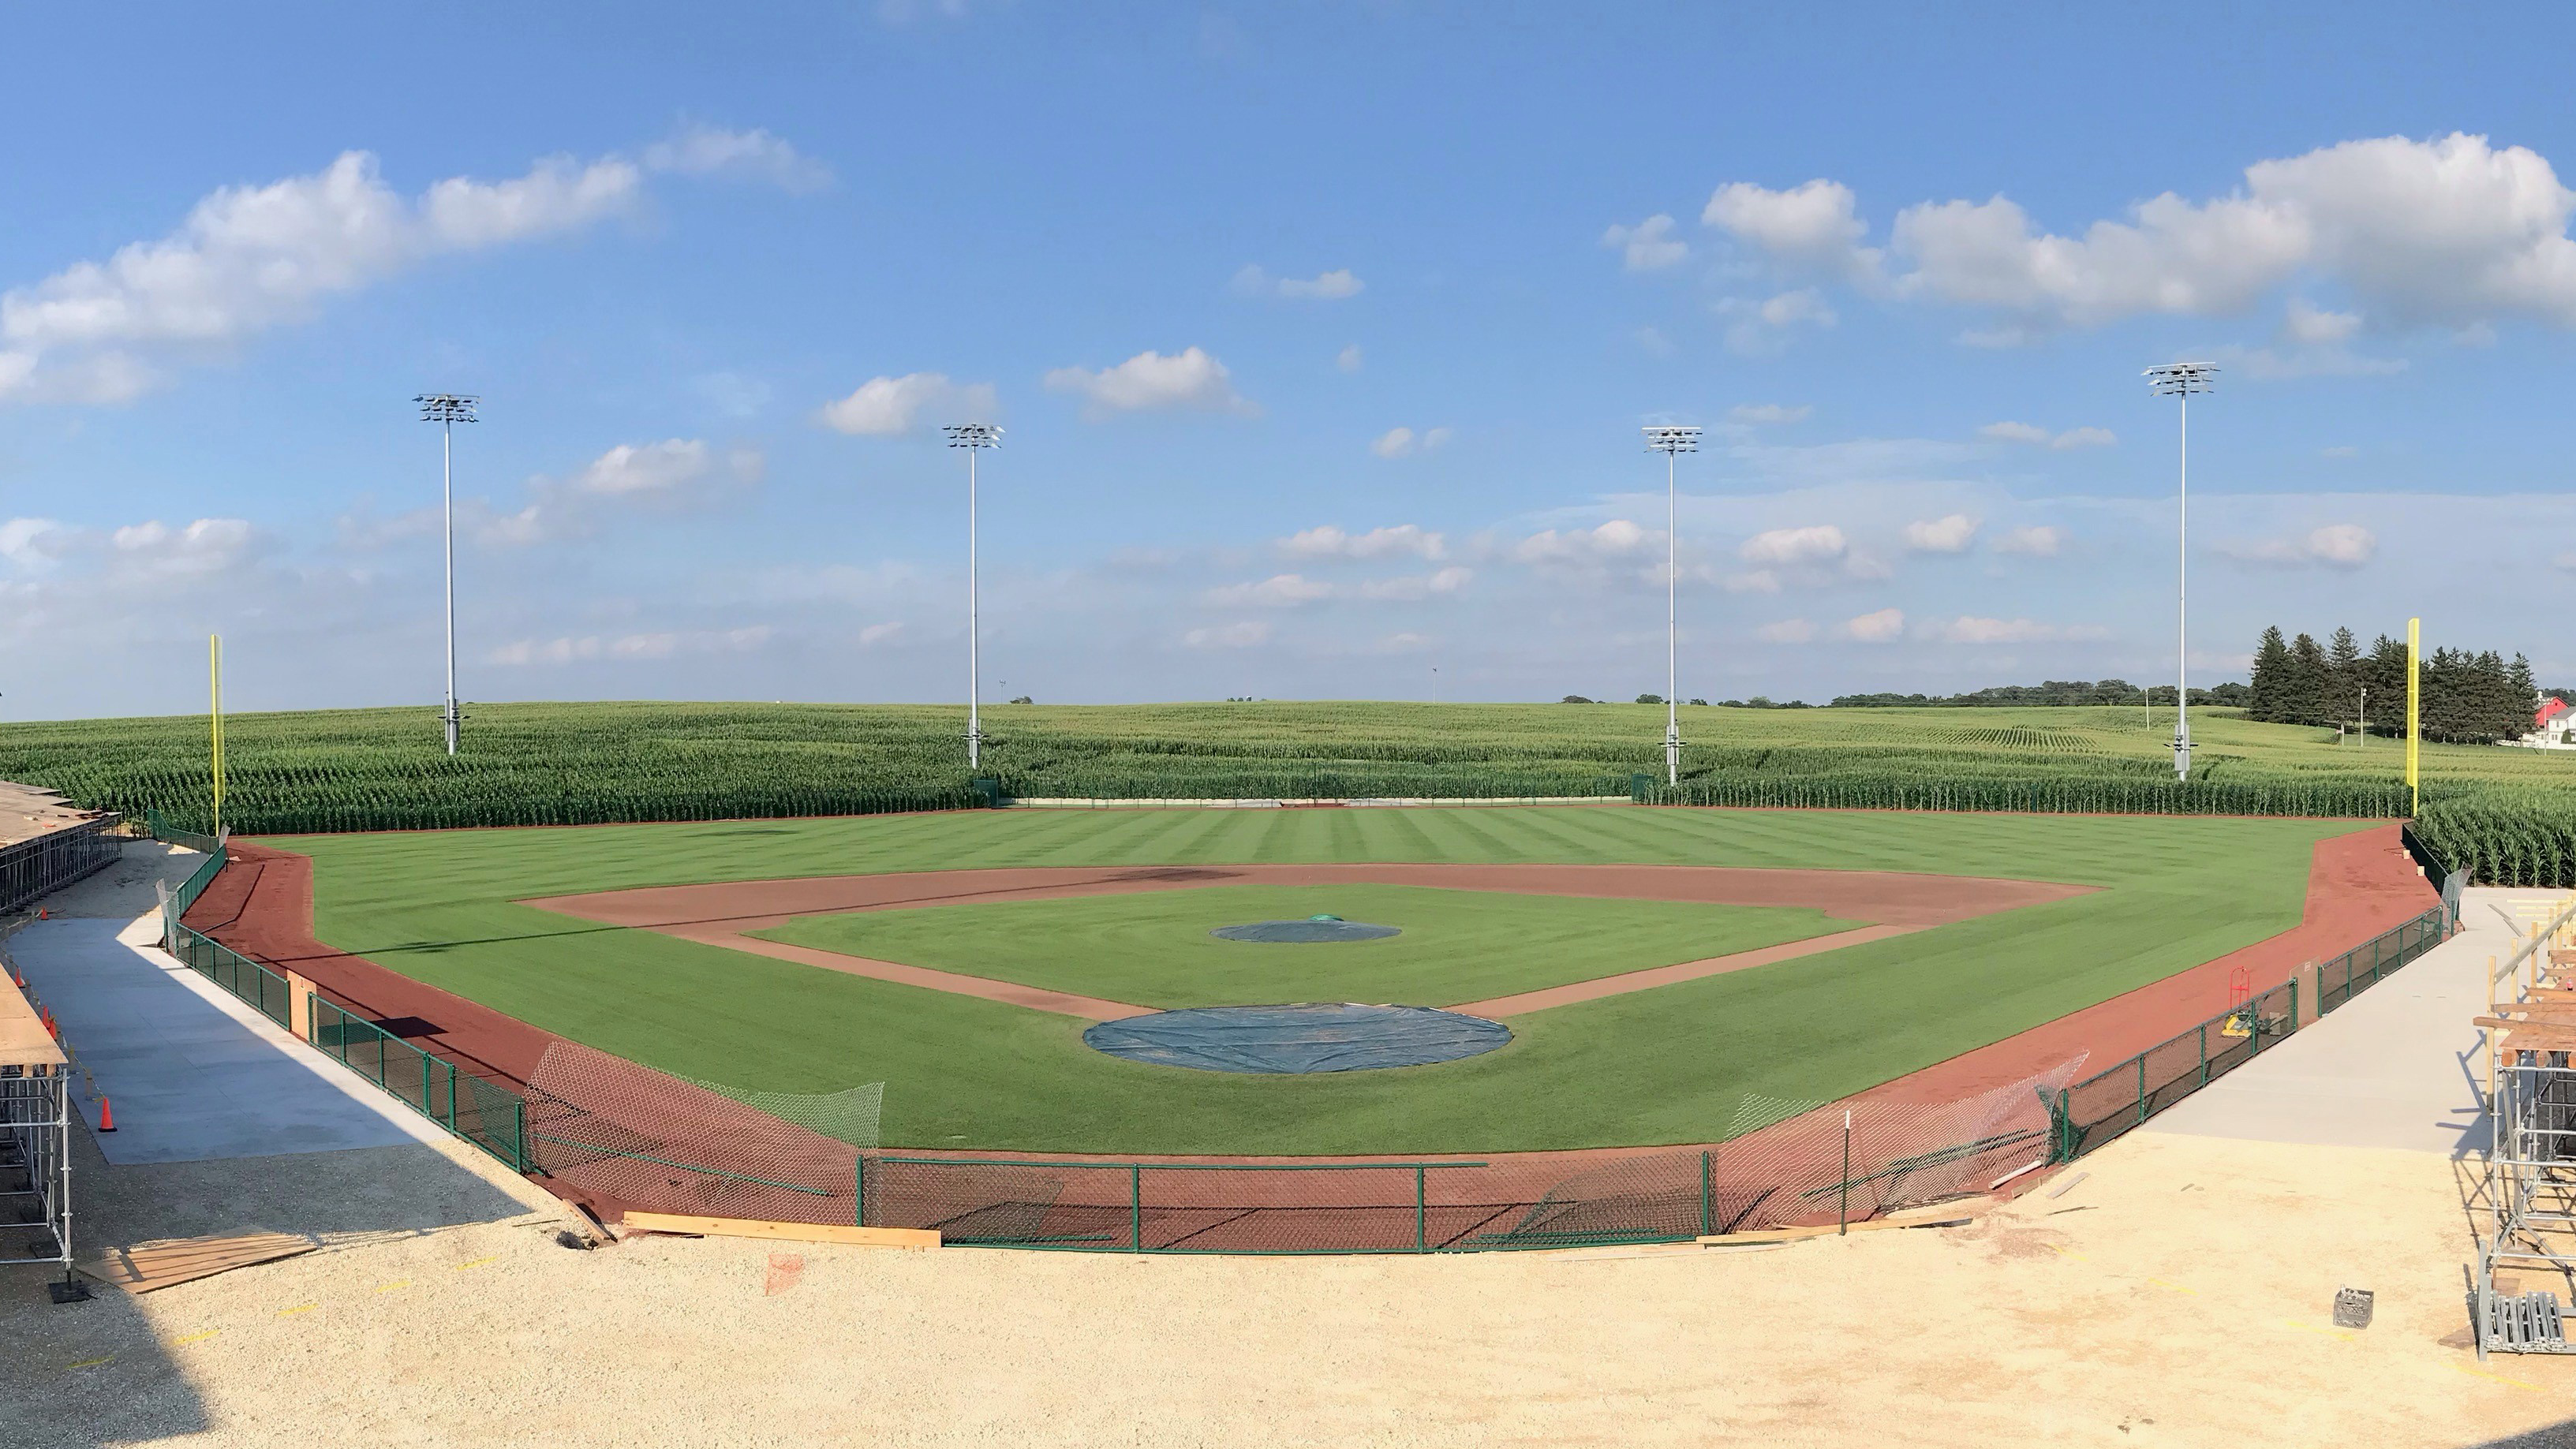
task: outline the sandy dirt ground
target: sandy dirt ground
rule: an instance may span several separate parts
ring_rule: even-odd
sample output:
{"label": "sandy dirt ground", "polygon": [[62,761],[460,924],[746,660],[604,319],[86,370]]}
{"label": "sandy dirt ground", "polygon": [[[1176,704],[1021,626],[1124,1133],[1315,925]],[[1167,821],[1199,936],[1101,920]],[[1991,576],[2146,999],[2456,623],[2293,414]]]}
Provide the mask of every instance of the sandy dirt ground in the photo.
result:
{"label": "sandy dirt ground", "polygon": [[[2442,1154],[2134,1134],[2082,1162],[2064,1194],[2033,1193],[1968,1228],[1889,1231],[1761,1249],[1655,1249],[1420,1258],[1177,1258],[952,1249],[923,1253],[652,1236],[585,1252],[558,1246],[555,1221],[464,1197],[447,1167],[420,1159],[225,1183],[212,1165],[134,1186],[121,1231],[156,1236],[174,1211],[196,1231],[284,1221],[343,1225],[332,1249],[159,1292],[57,1309],[21,1269],[0,1276],[0,1441],[11,1444],[1066,1445],[2373,1445],[2576,1444],[2576,1362],[2476,1359],[2464,1343],[2465,1180]],[[2376,1321],[2358,1333],[2329,1327],[2335,1289],[2373,1288]],[[425,1210],[385,1190],[408,1173],[446,1187]],[[260,1194],[229,1214],[206,1203],[225,1189]]]}

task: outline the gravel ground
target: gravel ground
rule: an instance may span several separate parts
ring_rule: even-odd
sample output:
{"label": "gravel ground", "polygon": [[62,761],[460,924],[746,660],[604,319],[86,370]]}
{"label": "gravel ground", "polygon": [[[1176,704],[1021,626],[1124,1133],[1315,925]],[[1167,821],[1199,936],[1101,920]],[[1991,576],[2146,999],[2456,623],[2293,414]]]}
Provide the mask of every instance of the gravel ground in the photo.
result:
{"label": "gravel ground", "polygon": [[[436,1225],[429,1210],[372,1233],[355,1228],[409,1173],[382,1149],[297,1161],[299,1182],[243,1197],[245,1219],[339,1223],[332,1249],[163,1291],[55,1309],[27,1277],[1,1278],[0,1442],[443,1445],[1227,1445],[1674,1444],[2431,1445],[2576,1443],[2566,1420],[2576,1363],[2503,1357],[2479,1366],[2463,1343],[2464,1177],[2439,1154],[2135,1135],[2085,1160],[2086,1179],[2056,1199],[2035,1193],[1972,1228],[1875,1233],[1767,1249],[1405,1258],[1202,1259],[970,1250],[906,1253],[734,1240],[641,1238],[583,1253],[558,1246],[546,1214]],[[2328,1328],[2331,1294],[2345,1283],[2377,1290],[2378,1319],[2359,1334]],[[151,1186],[200,1199],[228,1184],[165,1170]]]}

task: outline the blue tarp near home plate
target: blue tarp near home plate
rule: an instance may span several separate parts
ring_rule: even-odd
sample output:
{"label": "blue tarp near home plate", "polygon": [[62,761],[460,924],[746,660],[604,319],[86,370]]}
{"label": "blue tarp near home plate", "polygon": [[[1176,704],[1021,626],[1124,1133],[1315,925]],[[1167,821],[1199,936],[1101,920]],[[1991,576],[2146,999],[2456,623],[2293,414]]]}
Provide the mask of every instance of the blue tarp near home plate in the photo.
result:
{"label": "blue tarp near home plate", "polygon": [[1331,1072],[1433,1064],[1481,1054],[1507,1044],[1512,1032],[1496,1021],[1423,1007],[1346,1004],[1190,1008],[1102,1022],[1084,1032],[1084,1041],[1097,1050],[1130,1060],[1211,1071],[1275,1074]]}

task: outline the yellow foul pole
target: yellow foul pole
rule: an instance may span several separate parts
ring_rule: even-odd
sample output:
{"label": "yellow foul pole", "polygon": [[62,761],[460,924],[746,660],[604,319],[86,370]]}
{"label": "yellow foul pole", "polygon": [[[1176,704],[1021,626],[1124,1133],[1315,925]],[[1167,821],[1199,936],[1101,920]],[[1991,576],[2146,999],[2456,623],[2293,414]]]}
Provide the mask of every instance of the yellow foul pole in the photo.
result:
{"label": "yellow foul pole", "polygon": [[2410,814],[2420,814],[2419,748],[2420,744],[2420,618],[2409,618],[2407,630],[2407,650],[2408,656],[2405,761],[2405,779],[2410,791]]}
{"label": "yellow foul pole", "polygon": [[210,634],[210,721],[213,813],[213,832],[220,837],[222,829],[221,819],[224,797],[224,761],[221,692],[221,649],[220,636]]}

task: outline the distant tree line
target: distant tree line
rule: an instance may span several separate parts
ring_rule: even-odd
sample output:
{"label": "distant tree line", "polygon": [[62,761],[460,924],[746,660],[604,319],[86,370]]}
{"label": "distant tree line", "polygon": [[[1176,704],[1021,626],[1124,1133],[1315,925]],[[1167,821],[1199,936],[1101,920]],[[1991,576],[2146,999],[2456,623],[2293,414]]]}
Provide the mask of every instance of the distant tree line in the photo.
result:
{"label": "distant tree line", "polygon": [[[2047,681],[2034,686],[2008,685],[1948,696],[1884,693],[1836,696],[1833,707],[2050,707],[2097,705],[2154,705],[2171,707],[2177,695],[2173,685],[2139,686],[2115,677],[2098,681]],[[2245,707],[2251,695],[2246,684],[2229,682],[2206,688],[2193,688],[2189,695],[2194,706]]]}
{"label": "distant tree line", "polygon": [[[2365,653],[2349,628],[2338,628],[2323,646],[2306,632],[2286,641],[2278,626],[2264,630],[2254,658],[2248,718],[2272,722],[2351,728],[2366,717],[2373,732],[2402,734],[2406,712],[2407,656],[2405,645],[2382,634]],[[2518,653],[2508,661],[2496,651],[2435,648],[2422,661],[2420,722],[2425,738],[2461,743],[2493,743],[2529,732],[2538,692],[2527,659]]]}

